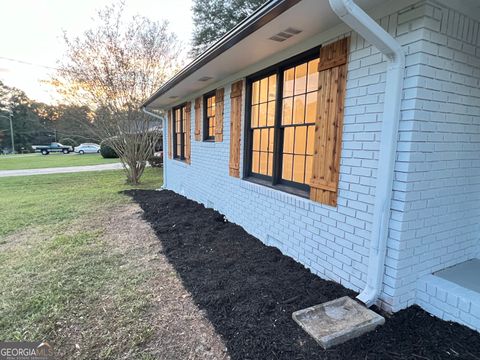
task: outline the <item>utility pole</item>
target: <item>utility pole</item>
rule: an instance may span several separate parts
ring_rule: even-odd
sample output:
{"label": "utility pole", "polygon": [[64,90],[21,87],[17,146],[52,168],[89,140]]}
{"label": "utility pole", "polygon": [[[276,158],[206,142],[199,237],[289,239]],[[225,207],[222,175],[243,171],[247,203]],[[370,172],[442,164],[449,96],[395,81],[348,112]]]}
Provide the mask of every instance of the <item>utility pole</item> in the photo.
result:
{"label": "utility pole", "polygon": [[14,141],[13,124],[12,122],[13,112],[10,112],[9,115],[9,117],[3,116],[5,115],[0,115],[0,117],[2,117],[8,119],[9,119],[10,123],[11,140],[12,150],[12,154],[15,154]]}
{"label": "utility pole", "polygon": [[13,117],[13,112],[10,112],[10,117],[9,115],[10,123],[11,139],[12,149],[12,153],[15,154],[14,140],[13,125],[12,119]]}

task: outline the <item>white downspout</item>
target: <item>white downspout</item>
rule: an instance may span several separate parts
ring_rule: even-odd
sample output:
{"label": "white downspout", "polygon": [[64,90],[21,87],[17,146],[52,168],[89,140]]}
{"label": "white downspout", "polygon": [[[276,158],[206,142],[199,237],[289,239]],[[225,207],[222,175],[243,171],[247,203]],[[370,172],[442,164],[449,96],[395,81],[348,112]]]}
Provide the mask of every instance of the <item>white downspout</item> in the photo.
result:
{"label": "white downspout", "polygon": [[400,117],[400,110],[405,64],[405,56],[401,45],[376,22],[351,0],[329,0],[332,10],[338,15],[341,20],[384,54],[388,60],[388,65],[386,74],[385,95],[381,138],[373,214],[367,281],[365,289],[356,297],[369,307],[375,304],[381,292],[384,273],[389,221],[398,133],[398,125]]}
{"label": "white downspout", "polygon": [[167,131],[166,124],[168,127],[167,121],[165,121],[165,118],[160,116],[160,115],[154,113],[147,110],[145,106],[141,108],[144,113],[149,115],[160,120],[162,120],[162,128],[163,134],[162,138],[163,146],[163,184],[160,188],[165,189],[167,188],[167,169],[168,167],[166,159],[165,152],[166,144],[167,146],[169,145],[165,142],[169,140],[166,140],[168,136],[166,136]]}

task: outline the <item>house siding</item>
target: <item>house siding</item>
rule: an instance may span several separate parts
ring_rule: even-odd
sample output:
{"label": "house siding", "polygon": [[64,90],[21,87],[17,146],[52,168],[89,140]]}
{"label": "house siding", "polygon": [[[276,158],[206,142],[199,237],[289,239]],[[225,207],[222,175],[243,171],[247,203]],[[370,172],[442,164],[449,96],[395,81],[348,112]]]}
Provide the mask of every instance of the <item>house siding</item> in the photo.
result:
{"label": "house siding", "polygon": [[[480,254],[479,235],[480,154],[479,87],[479,47],[478,24],[465,17],[467,36],[448,24],[453,12],[431,1],[420,1],[413,5],[380,17],[377,22],[401,43],[406,53],[406,67],[392,205],[384,282],[379,304],[387,310],[396,311],[416,302],[416,282],[420,276]],[[326,43],[351,34],[348,69],[338,200],[338,207],[331,207],[240,179],[229,176],[230,112],[230,83],[222,84],[225,89],[223,142],[191,142],[191,165],[166,158],[166,187],[223,213],[229,221],[236,223],[266,244],[274,246],[304,265],[320,277],[333,280],[355,291],[361,291],[366,281],[371,227],[385,86],[386,59],[380,52],[356,34],[342,31],[332,35]],[[194,112],[192,112],[191,127],[194,134]],[[164,130],[168,134],[168,123]]]}

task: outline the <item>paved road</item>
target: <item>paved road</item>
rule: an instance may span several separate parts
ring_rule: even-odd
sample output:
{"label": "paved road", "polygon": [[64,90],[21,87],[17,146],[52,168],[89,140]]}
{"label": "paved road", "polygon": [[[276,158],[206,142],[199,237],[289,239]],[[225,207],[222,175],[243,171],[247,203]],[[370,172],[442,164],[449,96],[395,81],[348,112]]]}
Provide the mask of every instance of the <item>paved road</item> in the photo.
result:
{"label": "paved road", "polygon": [[70,173],[83,172],[94,171],[113,170],[122,169],[121,163],[113,163],[111,164],[107,164],[84,166],[63,167],[49,168],[34,169],[18,170],[4,170],[0,171],[0,177],[24,176],[37,175],[47,174]]}

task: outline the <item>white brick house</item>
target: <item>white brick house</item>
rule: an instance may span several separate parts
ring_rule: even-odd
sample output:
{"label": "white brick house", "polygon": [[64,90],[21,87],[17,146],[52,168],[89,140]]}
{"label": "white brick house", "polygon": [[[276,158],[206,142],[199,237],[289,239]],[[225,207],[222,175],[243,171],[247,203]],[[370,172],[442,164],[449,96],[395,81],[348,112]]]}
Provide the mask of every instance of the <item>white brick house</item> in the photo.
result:
{"label": "white brick house", "polygon": [[[398,0],[392,1],[358,0],[360,7],[386,31],[382,34],[363,18],[358,19],[358,8],[348,0],[272,0],[215,44],[156,92],[143,105],[145,110],[167,110],[170,115],[164,126],[164,149],[170,149],[164,165],[164,187],[217,210],[268,245],[275,246],[325,279],[331,279],[363,294],[358,297],[369,305],[374,302],[390,312],[416,304],[444,319],[457,321],[480,331],[480,264],[466,261],[480,257],[480,3],[475,0]],[[316,116],[310,120],[309,94],[323,69],[322,50],[348,37],[345,93],[339,90],[338,111],[323,118],[320,97],[316,99]],[[332,179],[321,191],[325,196],[312,197],[313,178],[326,169],[314,170],[322,154],[317,137],[324,118],[341,114],[339,152],[333,146]],[[288,124],[297,121],[297,89],[303,113],[295,134],[304,134],[305,143],[288,144]],[[398,44],[397,53],[404,53],[404,64],[394,64],[380,37],[388,34],[387,44]],[[320,55],[320,69],[301,78],[304,64],[317,64]],[[400,67],[399,91],[392,90],[392,75]],[[271,136],[263,149],[255,141],[263,137],[262,128]],[[452,268],[453,278],[437,272],[461,263],[468,266]],[[289,83],[289,71],[294,68],[297,75],[295,85]],[[261,86],[271,81],[262,103]],[[209,96],[217,108],[217,115],[211,114]],[[479,276],[470,276],[467,271],[477,271]],[[317,135],[308,135],[316,125]],[[397,121],[399,126],[383,123]]]}

